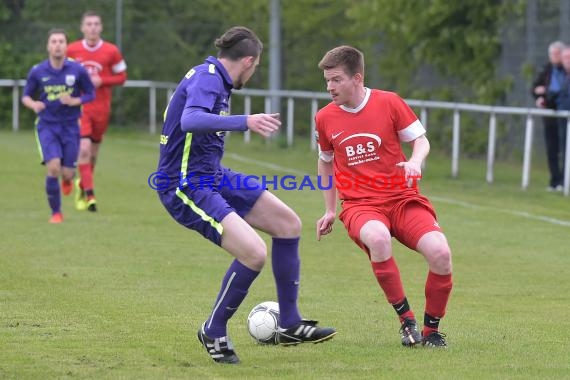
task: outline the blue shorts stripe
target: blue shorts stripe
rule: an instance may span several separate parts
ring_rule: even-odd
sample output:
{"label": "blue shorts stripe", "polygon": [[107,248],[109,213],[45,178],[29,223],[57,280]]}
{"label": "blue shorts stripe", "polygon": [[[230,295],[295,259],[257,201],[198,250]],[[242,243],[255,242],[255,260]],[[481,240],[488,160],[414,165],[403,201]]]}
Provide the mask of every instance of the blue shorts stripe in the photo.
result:
{"label": "blue shorts stripe", "polygon": [[185,204],[191,208],[193,212],[194,212],[200,216],[202,220],[209,223],[221,236],[223,232],[223,228],[222,224],[218,222],[213,218],[207,214],[204,210],[200,209],[190,198],[179,189],[177,189],[176,194],[183,202]]}

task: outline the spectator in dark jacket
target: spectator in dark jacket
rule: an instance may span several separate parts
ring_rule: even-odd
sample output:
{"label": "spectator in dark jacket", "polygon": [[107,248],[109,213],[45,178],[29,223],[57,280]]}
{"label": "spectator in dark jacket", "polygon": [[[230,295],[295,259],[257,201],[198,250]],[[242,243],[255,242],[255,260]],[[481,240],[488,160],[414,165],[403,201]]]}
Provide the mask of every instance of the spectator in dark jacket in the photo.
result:
{"label": "spectator in dark jacket", "polygon": [[[535,98],[537,107],[544,108],[557,109],[556,101],[560,88],[556,91],[556,83],[552,83],[553,74],[563,72],[561,55],[565,46],[561,41],[557,41],[550,44],[548,49],[549,61],[543,68],[534,81],[532,89],[532,94]],[[544,133],[546,145],[546,150],[550,175],[550,182],[547,191],[562,191],[563,177],[563,158],[561,163],[559,158],[563,157],[564,150],[560,148],[563,147],[565,138],[563,138],[562,133],[566,129],[561,130],[559,123],[567,120],[548,117],[543,117]],[[549,90],[552,84],[554,84],[553,90]]]}

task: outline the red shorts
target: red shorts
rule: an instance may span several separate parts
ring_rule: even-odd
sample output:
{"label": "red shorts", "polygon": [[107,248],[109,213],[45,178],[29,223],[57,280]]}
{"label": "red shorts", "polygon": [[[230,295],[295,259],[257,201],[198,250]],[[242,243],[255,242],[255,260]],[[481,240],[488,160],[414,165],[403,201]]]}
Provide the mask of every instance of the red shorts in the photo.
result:
{"label": "red shorts", "polygon": [[90,138],[92,142],[97,143],[101,143],[103,136],[107,129],[109,120],[110,112],[93,112],[95,111],[86,112],[84,111],[81,117],[80,122],[80,132],[81,138]]}
{"label": "red shorts", "polygon": [[415,250],[420,239],[425,234],[432,231],[442,231],[437,221],[436,214],[433,207],[427,198],[418,194],[410,197],[390,199],[358,200],[349,200],[342,203],[342,211],[339,218],[344,224],[351,239],[369,255],[369,250],[360,239],[360,232],[362,228],[368,221],[377,220],[383,223],[388,229],[393,237],[409,248]]}

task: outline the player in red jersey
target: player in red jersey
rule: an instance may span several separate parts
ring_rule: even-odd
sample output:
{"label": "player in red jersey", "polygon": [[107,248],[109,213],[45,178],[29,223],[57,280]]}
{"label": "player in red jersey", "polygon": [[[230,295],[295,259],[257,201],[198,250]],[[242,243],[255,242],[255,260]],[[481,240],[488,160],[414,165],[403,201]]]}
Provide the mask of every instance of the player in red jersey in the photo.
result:
{"label": "player in red jersey", "polygon": [[[428,199],[419,193],[416,183],[421,174],[421,164],[427,155],[430,147],[423,126],[406,103],[396,93],[366,88],[364,84],[364,57],[360,51],[350,46],[340,46],[326,53],[320,63],[332,101],[316,114],[316,129],[319,148],[318,173],[323,177],[336,176],[335,186],[323,191],[326,211],[317,223],[317,239],[331,232],[336,217],[337,193],[342,203],[342,211],[339,216],[350,236],[369,256],[374,274],[387,299],[399,315],[401,339],[404,346],[413,346],[420,343],[429,347],[447,347],[444,335],[438,331],[440,319],[444,316],[452,287],[452,274],[451,253],[446,239],[437,221],[435,212]],[[392,255],[391,236],[408,247],[422,254],[428,263],[429,271],[425,287],[426,302],[422,335],[418,332],[415,316],[407,301],[398,267]],[[412,156],[407,161],[400,143],[411,143]]]}
{"label": "player in red jersey", "polygon": [[120,51],[115,45],[101,39],[102,23],[100,15],[93,11],[88,11],[83,14],[81,28],[84,38],[69,45],[67,55],[78,61],[86,68],[96,89],[96,99],[84,107],[81,119],[81,138],[78,165],[81,180],[76,180],[76,209],[83,210],[96,211],[96,203],[94,193],[93,173],[103,136],[108,126],[111,108],[112,86],[122,85],[127,80],[126,64]]}

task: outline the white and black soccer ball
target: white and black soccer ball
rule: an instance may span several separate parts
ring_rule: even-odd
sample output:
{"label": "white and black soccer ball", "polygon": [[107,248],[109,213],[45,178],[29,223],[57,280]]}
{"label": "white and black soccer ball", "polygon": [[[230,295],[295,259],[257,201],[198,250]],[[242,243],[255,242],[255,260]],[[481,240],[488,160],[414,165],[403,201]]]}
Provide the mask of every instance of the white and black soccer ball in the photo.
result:
{"label": "white and black soccer ball", "polygon": [[279,324],[279,306],[277,302],[270,301],[266,301],[255,306],[248,315],[247,324],[249,333],[258,343],[265,344],[277,344],[277,332]]}

